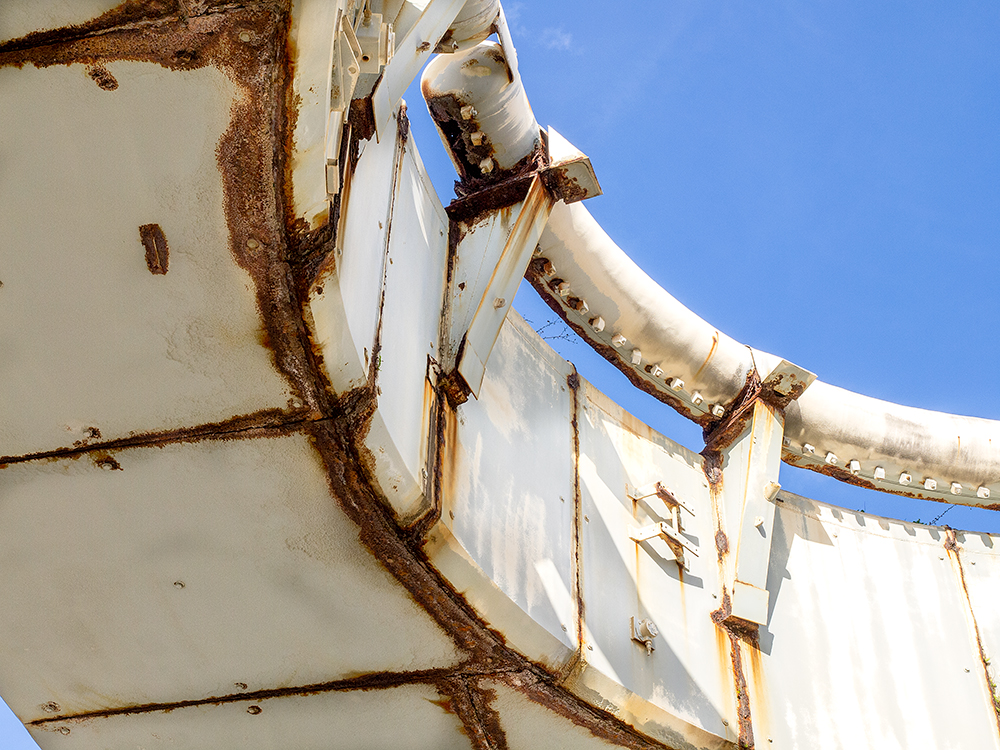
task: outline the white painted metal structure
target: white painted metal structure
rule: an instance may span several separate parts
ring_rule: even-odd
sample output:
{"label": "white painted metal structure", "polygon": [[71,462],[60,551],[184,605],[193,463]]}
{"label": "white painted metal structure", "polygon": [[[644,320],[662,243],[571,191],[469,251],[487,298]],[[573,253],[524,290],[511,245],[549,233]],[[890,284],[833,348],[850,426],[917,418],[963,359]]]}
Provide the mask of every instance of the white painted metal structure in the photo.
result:
{"label": "white painted metal structure", "polygon": [[[682,307],[624,256],[577,201],[600,191],[587,159],[553,132],[536,131],[501,10],[496,2],[297,0],[283,4],[13,2],[0,11],[0,304],[4,355],[0,364],[0,592],[0,674],[0,692],[43,748],[550,748],[554,747],[999,748],[1000,712],[991,655],[1000,653],[998,537],[882,519],[783,493],[777,484],[781,459],[889,490],[984,505],[1000,490],[993,422],[906,409],[826,386],[798,367],[732,341]],[[698,455],[657,433],[594,389],[509,308],[524,272],[556,310],[635,381],[709,428],[707,450]],[[469,193],[446,209],[431,187],[400,107],[400,94],[437,50],[424,87]]]}

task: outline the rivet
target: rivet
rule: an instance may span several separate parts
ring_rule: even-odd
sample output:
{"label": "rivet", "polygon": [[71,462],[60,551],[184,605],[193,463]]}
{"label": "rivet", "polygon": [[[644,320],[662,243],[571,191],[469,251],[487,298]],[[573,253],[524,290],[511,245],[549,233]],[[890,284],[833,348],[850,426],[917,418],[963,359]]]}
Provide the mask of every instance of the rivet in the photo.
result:
{"label": "rivet", "polygon": [[506,305],[506,301],[505,298],[499,297],[494,300],[494,308],[498,310]]}
{"label": "rivet", "polygon": [[233,684],[237,689],[244,690],[248,689],[248,684],[240,682],[237,682]]}
{"label": "rivet", "polygon": [[727,720],[723,720],[723,725],[727,727],[729,726],[729,724]]}
{"label": "rivet", "polygon": [[248,42],[251,40],[251,36],[249,32],[244,31],[239,34],[240,41],[244,42]]}
{"label": "rivet", "polygon": [[292,408],[300,408],[304,405],[303,400],[297,397],[293,397],[290,401]]}
{"label": "rivet", "polygon": [[455,519],[455,515],[454,511],[449,511],[449,517],[453,520]]}
{"label": "rivet", "polygon": [[186,584],[182,581],[178,580],[173,583],[173,584],[176,588],[181,589],[185,588]]}
{"label": "rivet", "polygon": [[561,625],[561,629],[565,632],[568,632],[568,629],[566,625]]}
{"label": "rivet", "polygon": [[50,701],[42,705],[41,708],[42,711],[48,713],[55,713],[59,712],[61,707],[58,703]]}
{"label": "rivet", "polygon": [[589,516],[587,515],[584,516],[585,522],[590,522]]}
{"label": "rivet", "polygon": [[71,731],[69,727],[67,727],[63,726],[58,729],[58,732],[63,735],[69,735]]}
{"label": "rivet", "polygon": [[593,651],[593,646],[589,644],[588,644],[587,648],[589,649],[587,650]]}
{"label": "rivet", "polygon": [[252,705],[247,708],[247,713],[252,715],[256,715],[261,714],[262,710],[258,705]]}
{"label": "rivet", "polygon": [[259,246],[259,242],[252,238],[251,238],[246,241],[247,248],[252,249],[257,249]]}

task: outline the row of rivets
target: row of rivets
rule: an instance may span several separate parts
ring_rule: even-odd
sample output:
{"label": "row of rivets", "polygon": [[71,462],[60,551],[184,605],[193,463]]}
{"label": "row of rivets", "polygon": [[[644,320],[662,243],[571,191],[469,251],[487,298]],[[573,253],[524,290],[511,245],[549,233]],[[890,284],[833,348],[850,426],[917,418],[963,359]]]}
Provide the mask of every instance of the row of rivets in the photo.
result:
{"label": "row of rivets", "polygon": [[[570,290],[569,282],[560,278],[552,278],[547,284],[558,295],[566,300],[566,306],[583,316],[589,312],[589,306],[583,298],[569,296]],[[546,278],[554,276],[556,269],[550,260],[540,256],[540,247],[535,248],[533,266],[538,274]],[[605,331],[606,322],[600,315],[589,318],[588,324],[596,334]],[[657,379],[662,379],[665,373],[659,364],[650,363],[644,368],[646,373]],[[676,392],[683,392],[685,384],[681,378],[672,377],[665,380],[667,387]],[[633,366],[640,367],[644,358],[641,351],[637,346],[630,351],[630,361]],[[623,349],[629,341],[622,333],[615,333],[611,338],[611,342],[616,348]],[[711,414],[716,417],[722,417],[725,413],[725,407],[720,404],[712,404],[708,407]],[[704,398],[698,390],[691,394],[692,405],[699,406],[704,405]]]}
{"label": "row of rivets", "polygon": [[[925,477],[922,483],[923,488],[928,491],[937,491],[938,483],[935,478]],[[861,464],[857,459],[853,459],[846,465],[851,474],[857,476],[861,474]],[[897,483],[903,486],[907,486],[913,483],[912,475],[905,471],[900,473]],[[886,473],[884,467],[876,466],[873,471],[873,480],[878,481],[886,481]],[[827,465],[836,466],[839,462],[839,458],[832,452],[827,452],[823,460]],[[958,482],[951,482],[949,490],[951,495],[962,495],[964,486]],[[990,489],[985,486],[979,486],[976,491],[977,498],[988,499],[990,495]],[[816,455],[816,448],[812,445],[807,443],[803,445],[803,453],[807,454]]]}

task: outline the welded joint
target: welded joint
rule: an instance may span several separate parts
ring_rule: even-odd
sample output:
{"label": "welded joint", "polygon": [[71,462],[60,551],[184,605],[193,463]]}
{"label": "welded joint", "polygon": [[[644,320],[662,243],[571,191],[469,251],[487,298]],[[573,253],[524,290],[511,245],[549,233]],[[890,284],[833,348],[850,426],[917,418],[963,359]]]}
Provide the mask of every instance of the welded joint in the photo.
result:
{"label": "welded joint", "polygon": [[547,188],[556,196],[568,204],[576,202],[602,194],[602,190],[596,176],[590,159],[550,126],[547,135],[546,142],[548,166],[541,168],[539,172]]}

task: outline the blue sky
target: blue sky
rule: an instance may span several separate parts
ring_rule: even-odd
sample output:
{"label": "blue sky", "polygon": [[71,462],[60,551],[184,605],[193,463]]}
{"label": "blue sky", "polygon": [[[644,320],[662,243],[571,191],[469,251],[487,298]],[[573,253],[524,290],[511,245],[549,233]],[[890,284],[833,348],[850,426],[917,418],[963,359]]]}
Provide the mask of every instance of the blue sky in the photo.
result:
{"label": "blue sky", "polygon": [[[591,157],[605,193],[587,206],[614,239],[667,290],[703,317],[739,340],[788,358],[837,385],[902,404],[999,419],[996,281],[1000,259],[1000,4],[983,2],[708,2],[621,2],[506,3],[526,89],[540,124],[553,126]],[[551,342],[593,382],[661,432],[698,451],[701,431],[628,383],[583,343]],[[782,467],[782,486],[817,499],[909,520],[934,518],[949,506],[898,499],[844,485],[808,472]],[[444,201],[455,177],[413,87],[407,95],[415,136]],[[958,527],[1000,531],[1000,513],[955,508],[940,521]],[[15,719],[0,716],[0,745],[9,750],[35,748]],[[519,293],[516,306],[538,326],[553,317],[528,288]]]}

